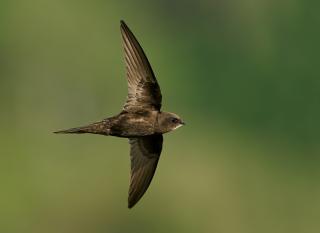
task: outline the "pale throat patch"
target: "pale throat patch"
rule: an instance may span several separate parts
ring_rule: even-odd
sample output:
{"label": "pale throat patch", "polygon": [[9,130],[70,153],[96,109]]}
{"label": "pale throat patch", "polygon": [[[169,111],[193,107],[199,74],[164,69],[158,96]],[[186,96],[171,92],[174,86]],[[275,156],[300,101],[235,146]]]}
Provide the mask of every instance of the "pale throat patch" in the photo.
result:
{"label": "pale throat patch", "polygon": [[183,125],[181,124],[177,125],[173,130],[175,130]]}

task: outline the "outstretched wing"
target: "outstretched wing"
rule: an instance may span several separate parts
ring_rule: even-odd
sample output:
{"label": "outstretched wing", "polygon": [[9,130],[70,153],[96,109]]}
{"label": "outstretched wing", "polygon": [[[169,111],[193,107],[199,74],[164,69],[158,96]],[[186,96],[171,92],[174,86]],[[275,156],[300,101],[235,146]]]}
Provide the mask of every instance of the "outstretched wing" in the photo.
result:
{"label": "outstretched wing", "polygon": [[138,138],[132,138],[128,140],[131,146],[130,150],[131,166],[131,176],[129,192],[128,203],[128,207],[131,208],[137,203],[144,194],[149,186],[154,175],[160,155],[162,149],[163,137],[162,135],[152,135]]}
{"label": "outstretched wing", "polygon": [[162,98],[160,88],[155,77],[149,62],[143,50],[139,44],[137,40],[124,21],[121,21],[121,32],[123,41],[123,45],[125,53],[125,59],[127,75],[128,89],[128,93],[127,100],[124,106],[124,110],[129,111],[133,111],[136,109],[146,108],[152,110],[160,110],[161,106],[161,102]]}

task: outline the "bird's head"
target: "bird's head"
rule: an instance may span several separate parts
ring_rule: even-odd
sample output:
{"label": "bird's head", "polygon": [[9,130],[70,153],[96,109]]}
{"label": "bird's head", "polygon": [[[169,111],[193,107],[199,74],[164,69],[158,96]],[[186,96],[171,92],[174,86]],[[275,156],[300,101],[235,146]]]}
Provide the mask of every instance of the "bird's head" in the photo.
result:
{"label": "bird's head", "polygon": [[168,112],[160,112],[158,118],[158,125],[159,129],[158,130],[162,133],[166,133],[174,130],[186,124],[185,123],[178,115]]}

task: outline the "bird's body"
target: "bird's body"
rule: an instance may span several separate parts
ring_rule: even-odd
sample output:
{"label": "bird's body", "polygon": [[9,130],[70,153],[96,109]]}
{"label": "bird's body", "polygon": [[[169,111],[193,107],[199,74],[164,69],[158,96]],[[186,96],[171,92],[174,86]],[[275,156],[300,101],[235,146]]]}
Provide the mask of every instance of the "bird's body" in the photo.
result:
{"label": "bird's body", "polygon": [[119,114],[115,116],[107,118],[101,121],[85,126],[81,127],[73,128],[66,130],[60,131],[60,133],[88,133],[101,134],[106,136],[111,135],[109,136],[123,137],[128,138],[145,136],[154,134],[159,133],[156,128],[157,122],[157,117],[160,112],[154,111],[141,110],[136,112],[127,112],[123,111]]}
{"label": "bird's body", "polygon": [[55,133],[73,133],[77,134],[88,133],[128,138],[131,147],[130,151],[131,165],[131,176],[128,203],[129,208],[136,204],[146,191],[153,177],[159,158],[162,148],[163,138],[162,134],[169,132],[176,129],[184,124],[180,117],[173,113],[165,112],[160,111],[162,98],[160,88],[149,63],[140,45],[130,30],[122,20],[121,23],[121,31],[123,40],[127,73],[128,89],[128,97],[122,111],[117,115],[85,126],[58,131]]}
{"label": "bird's body", "polygon": [[120,137],[125,137],[129,138],[136,137],[146,136],[158,133],[156,128],[157,122],[157,117],[159,113],[156,111],[152,111],[142,110],[132,113],[128,112],[124,112],[120,113],[117,117],[113,118],[113,123],[110,129],[110,135]]}
{"label": "bird's body", "polygon": [[123,111],[117,115],[89,125],[70,129],[66,130],[58,131],[55,133],[79,133],[77,134],[86,133],[99,134],[107,136],[112,136],[128,138],[147,136],[155,134],[163,134],[171,131],[183,125],[185,122],[181,122],[182,124],[176,126],[176,128],[172,128],[170,125],[166,124],[165,118],[173,116],[174,118],[175,114],[166,112],[152,111],[144,110],[140,110],[135,112],[129,112]]}

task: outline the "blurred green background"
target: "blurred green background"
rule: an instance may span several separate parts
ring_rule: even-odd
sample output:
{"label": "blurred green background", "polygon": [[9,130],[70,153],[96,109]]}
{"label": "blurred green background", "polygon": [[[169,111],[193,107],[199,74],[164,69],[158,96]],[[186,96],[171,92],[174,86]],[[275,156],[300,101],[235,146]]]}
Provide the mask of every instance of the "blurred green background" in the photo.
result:
{"label": "blurred green background", "polygon": [[[320,124],[319,95],[320,85],[320,30],[319,4],[311,1],[296,0],[286,1],[253,0],[149,1],[126,1],[18,0],[0,2],[0,104],[1,108],[0,153],[0,233],[67,233],[178,232],[253,233],[306,233],[320,232],[320,188],[319,184]],[[129,145],[125,139],[92,135],[53,135],[54,130],[83,125],[117,113],[125,100],[127,90],[119,24],[119,19],[124,19],[137,37],[149,58],[162,89],[164,110],[176,112],[187,122],[187,126],[165,136],[164,148],[154,180],[143,199],[131,210],[127,210],[127,195],[129,179]]]}

